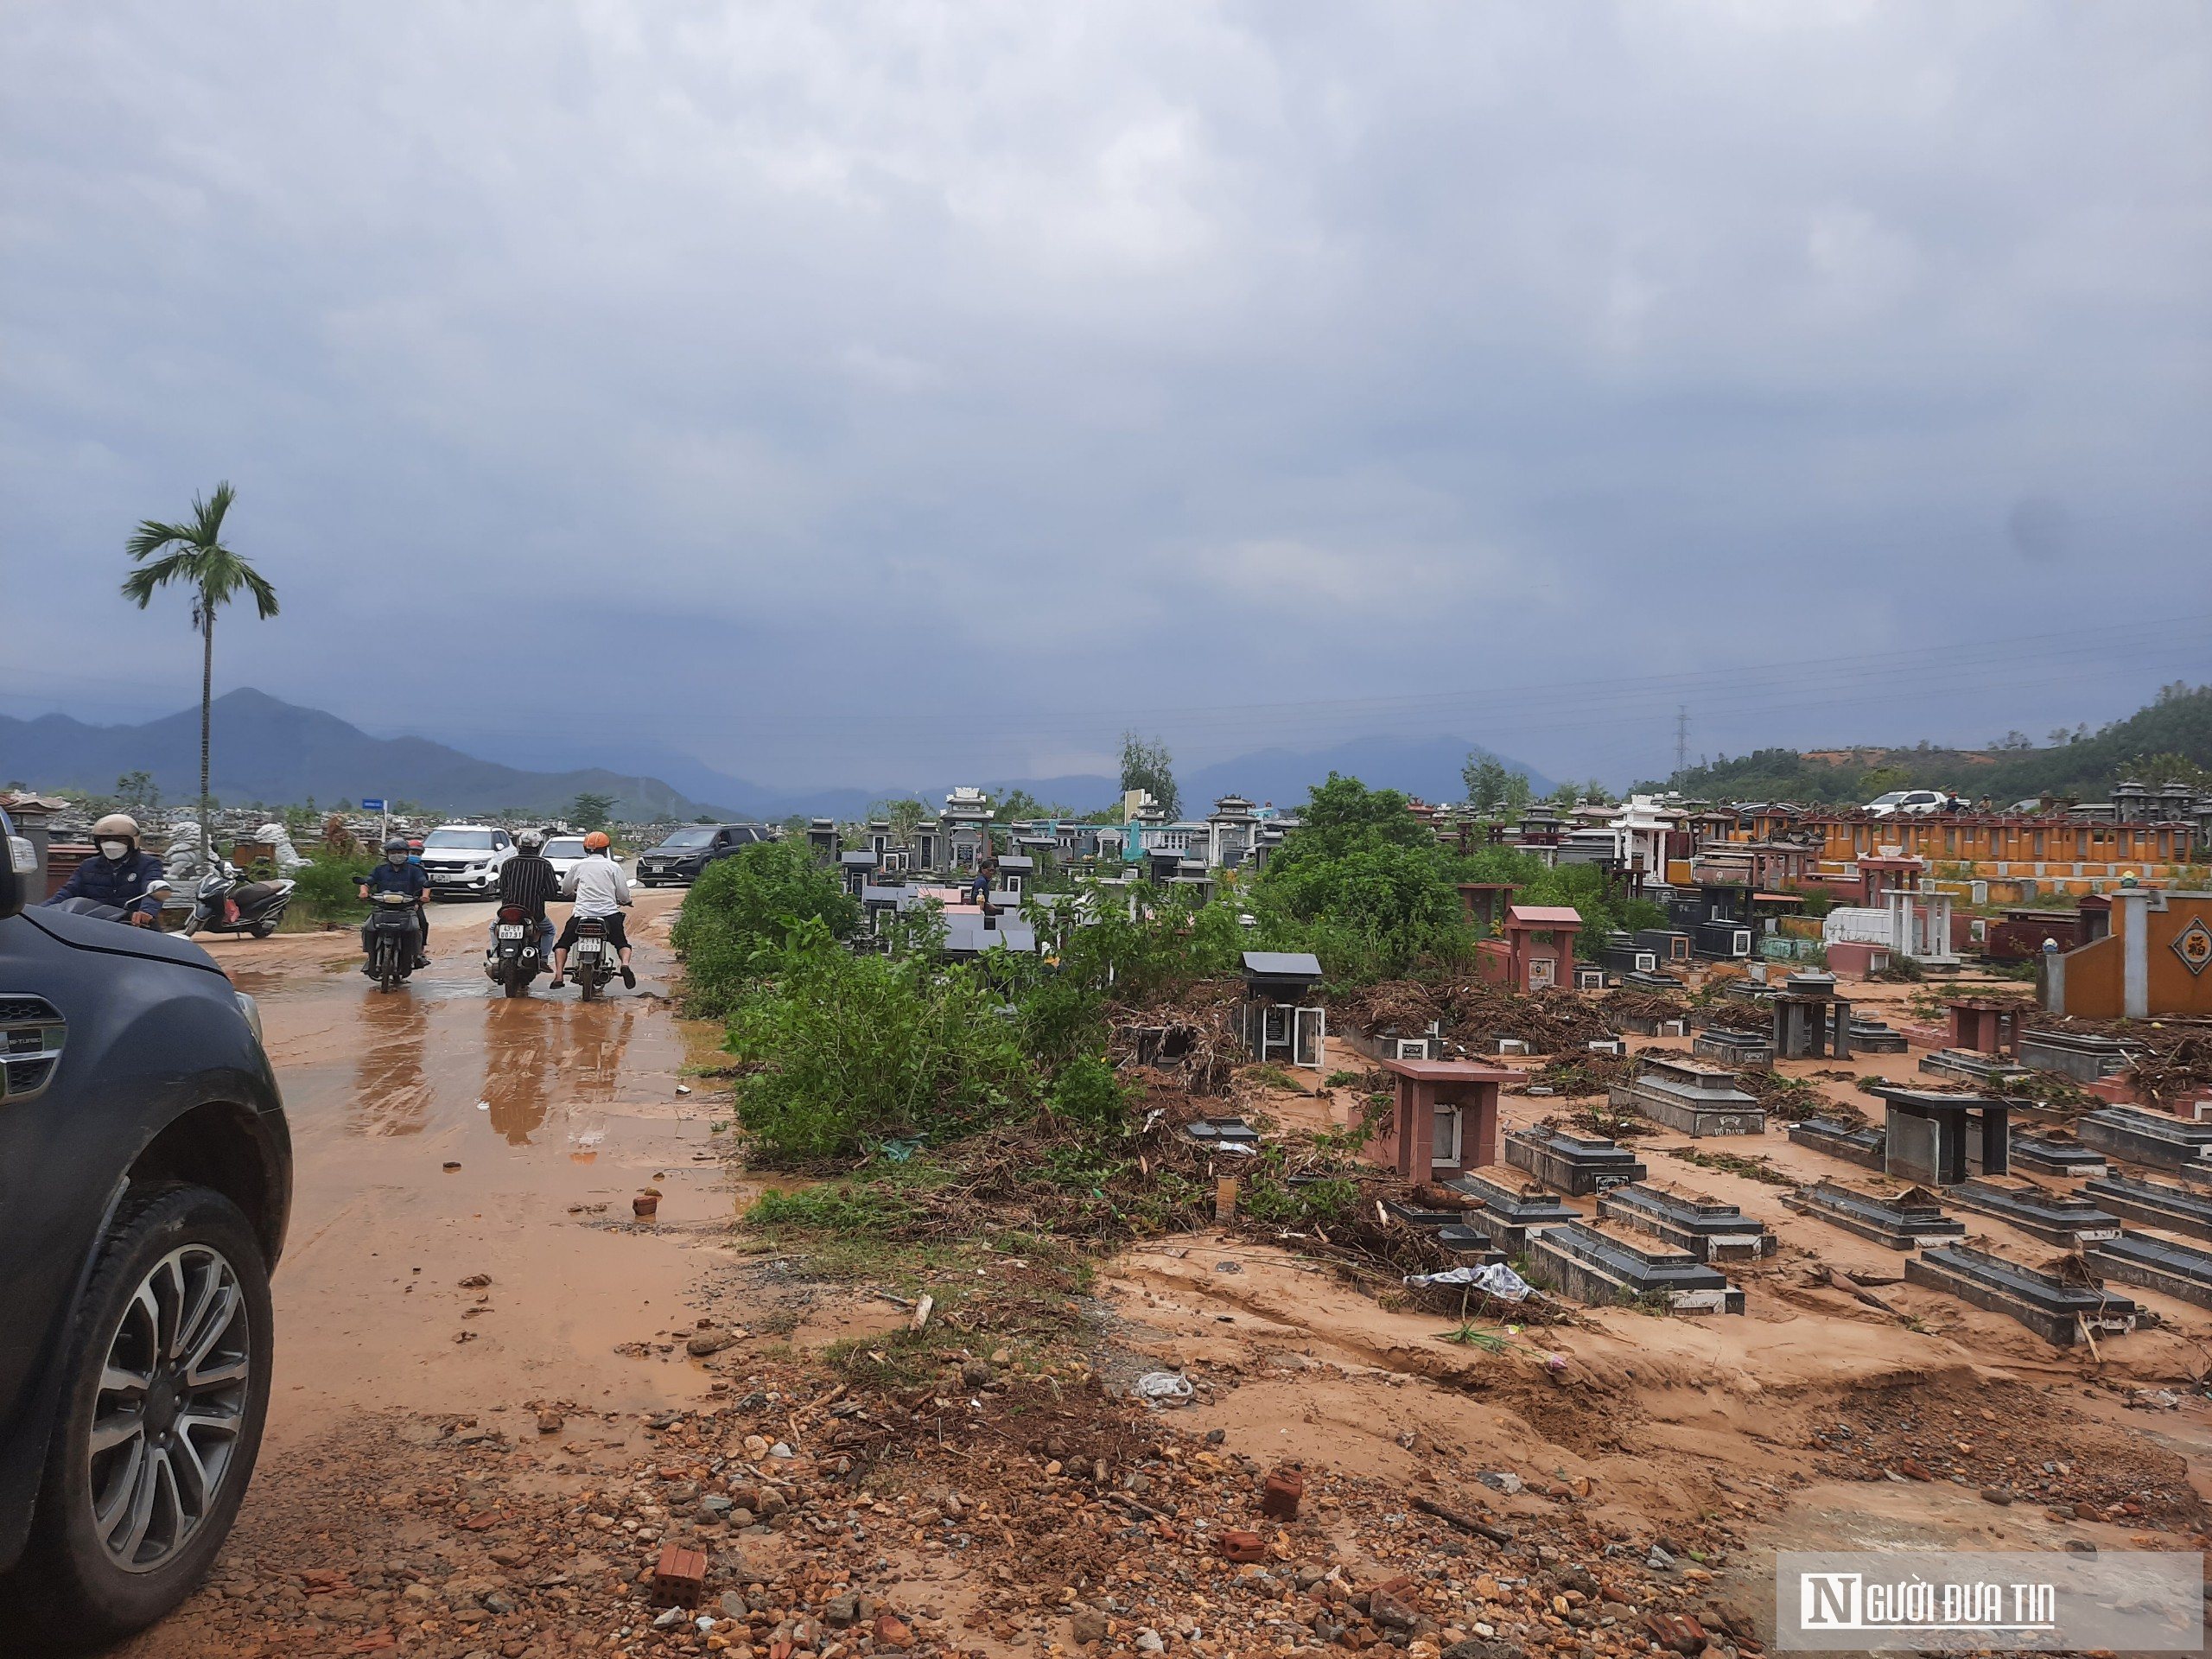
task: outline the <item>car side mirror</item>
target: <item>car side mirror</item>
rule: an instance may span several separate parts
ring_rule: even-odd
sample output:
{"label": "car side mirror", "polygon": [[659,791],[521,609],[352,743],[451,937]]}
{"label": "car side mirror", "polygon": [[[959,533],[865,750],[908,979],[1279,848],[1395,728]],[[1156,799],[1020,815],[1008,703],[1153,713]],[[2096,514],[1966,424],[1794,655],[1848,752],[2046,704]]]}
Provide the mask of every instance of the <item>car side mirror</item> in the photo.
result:
{"label": "car side mirror", "polygon": [[0,919],[13,916],[26,906],[28,885],[36,871],[36,853],[29,839],[14,834],[12,824],[4,813],[0,813]]}

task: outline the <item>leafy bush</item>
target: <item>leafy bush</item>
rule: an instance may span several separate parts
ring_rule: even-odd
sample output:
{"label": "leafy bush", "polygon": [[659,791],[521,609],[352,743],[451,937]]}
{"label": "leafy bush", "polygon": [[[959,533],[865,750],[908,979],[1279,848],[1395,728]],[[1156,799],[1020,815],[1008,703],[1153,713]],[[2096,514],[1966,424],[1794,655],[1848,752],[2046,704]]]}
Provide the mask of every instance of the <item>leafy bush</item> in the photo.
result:
{"label": "leafy bush", "polygon": [[686,1001],[689,1011],[710,1017],[729,1014],[763,965],[808,923],[819,923],[833,938],[848,936],[859,925],[859,907],[829,870],[817,863],[805,846],[789,842],[760,842],[709,865],[688,893],[671,933],[671,944],[686,965]]}
{"label": "leafy bush", "polygon": [[296,881],[295,901],[303,914],[316,921],[335,923],[359,920],[366,915],[369,906],[358,897],[359,887],[371,866],[368,858],[322,855],[313,857],[293,874]]}
{"label": "leafy bush", "polygon": [[1054,1084],[1051,1097],[1052,1110],[1061,1118],[1088,1131],[1115,1130],[1125,1126],[1126,1099],[1123,1089],[1105,1060],[1081,1055],[1063,1066]]}
{"label": "leafy bush", "polygon": [[1370,791],[1358,780],[1334,774],[1313,790],[1301,815],[1304,825],[1272,858],[1253,890],[1254,908],[1263,914],[1272,911],[1303,926],[1301,944],[1319,957],[1332,982],[1347,984],[1402,972],[1420,957],[1463,960],[1472,943],[1463,918],[1450,861],[1395,790]]}
{"label": "leafy bush", "polygon": [[1271,1172],[1249,1179],[1239,1196],[1239,1208],[1257,1220],[1278,1224],[1338,1220],[1348,1214],[1360,1200],[1358,1185],[1350,1178],[1332,1176],[1293,1186]]}
{"label": "leafy bush", "polygon": [[925,956],[855,956],[835,944],[827,922],[815,917],[800,923],[791,943],[770,957],[748,957],[753,988],[738,997],[728,1023],[728,1048],[757,1067],[737,1083],[737,1117],[753,1138],[755,1161],[792,1164],[850,1156],[872,1143],[912,1136],[942,1141],[974,1131],[1034,1097],[1036,1078],[1015,1026],[980,974],[965,967],[942,968]]}

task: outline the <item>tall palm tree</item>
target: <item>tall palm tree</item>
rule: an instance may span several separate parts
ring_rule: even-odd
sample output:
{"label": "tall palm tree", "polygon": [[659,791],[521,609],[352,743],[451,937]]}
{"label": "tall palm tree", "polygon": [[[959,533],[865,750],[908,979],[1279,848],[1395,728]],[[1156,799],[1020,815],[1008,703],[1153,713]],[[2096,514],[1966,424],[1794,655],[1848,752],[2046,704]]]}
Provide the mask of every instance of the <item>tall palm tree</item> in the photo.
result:
{"label": "tall palm tree", "polygon": [[192,593],[192,625],[203,637],[203,659],[200,780],[200,857],[204,864],[211,858],[210,733],[212,703],[213,632],[217,611],[243,591],[251,594],[262,620],[276,616],[280,606],[272,585],[221,539],[224,520],[236,494],[228,482],[220,482],[208,499],[195,497],[190,522],[170,524],[143,520],[126,544],[128,555],[137,566],[122,582],[122,594],[146,609],[155,592],[175,582]]}

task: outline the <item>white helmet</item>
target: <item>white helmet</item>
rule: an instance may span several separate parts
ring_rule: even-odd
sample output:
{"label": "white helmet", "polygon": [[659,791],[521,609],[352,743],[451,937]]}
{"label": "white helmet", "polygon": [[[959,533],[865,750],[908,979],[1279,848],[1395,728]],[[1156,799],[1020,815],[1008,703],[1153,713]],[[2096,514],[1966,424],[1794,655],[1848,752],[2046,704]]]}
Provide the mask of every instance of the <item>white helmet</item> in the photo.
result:
{"label": "white helmet", "polygon": [[104,816],[94,824],[92,833],[95,840],[124,838],[136,842],[140,834],[139,827],[135,819],[126,814],[118,812]]}

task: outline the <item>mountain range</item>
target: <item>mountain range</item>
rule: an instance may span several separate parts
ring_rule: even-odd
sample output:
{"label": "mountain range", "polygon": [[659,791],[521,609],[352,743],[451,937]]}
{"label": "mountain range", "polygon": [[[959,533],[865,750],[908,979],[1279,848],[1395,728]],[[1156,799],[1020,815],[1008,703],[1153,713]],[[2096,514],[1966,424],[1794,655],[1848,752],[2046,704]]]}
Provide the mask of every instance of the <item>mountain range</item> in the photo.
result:
{"label": "mountain range", "polygon": [[[337,716],[243,688],[214,702],[212,789],[219,801],[239,804],[356,800],[365,795],[419,803],[440,811],[556,814],[582,792],[614,796],[616,817],[634,821],[715,817],[779,819],[795,814],[859,819],[876,801],[911,795],[935,803],[955,781],[978,782],[995,793],[1018,785],[1045,804],[1095,810],[1118,796],[1118,780],[1105,775],[955,780],[924,787],[784,789],[728,775],[683,754],[658,747],[627,756],[627,765],[536,770],[478,759],[446,744],[418,736],[376,738]],[[94,726],[57,713],[27,720],[0,715],[0,781],[40,788],[111,791],[122,774],[146,771],[166,797],[186,803],[197,792],[199,721],[196,708],[137,725]],[[1368,737],[1310,752],[1275,747],[1182,772],[1179,778],[1186,811],[1203,813],[1217,796],[1236,791],[1258,802],[1293,804],[1332,771],[1436,801],[1458,798],[1465,757],[1491,752],[1454,737]],[[1553,782],[1523,764],[1499,755],[1508,768],[1526,772],[1540,793]]]}

